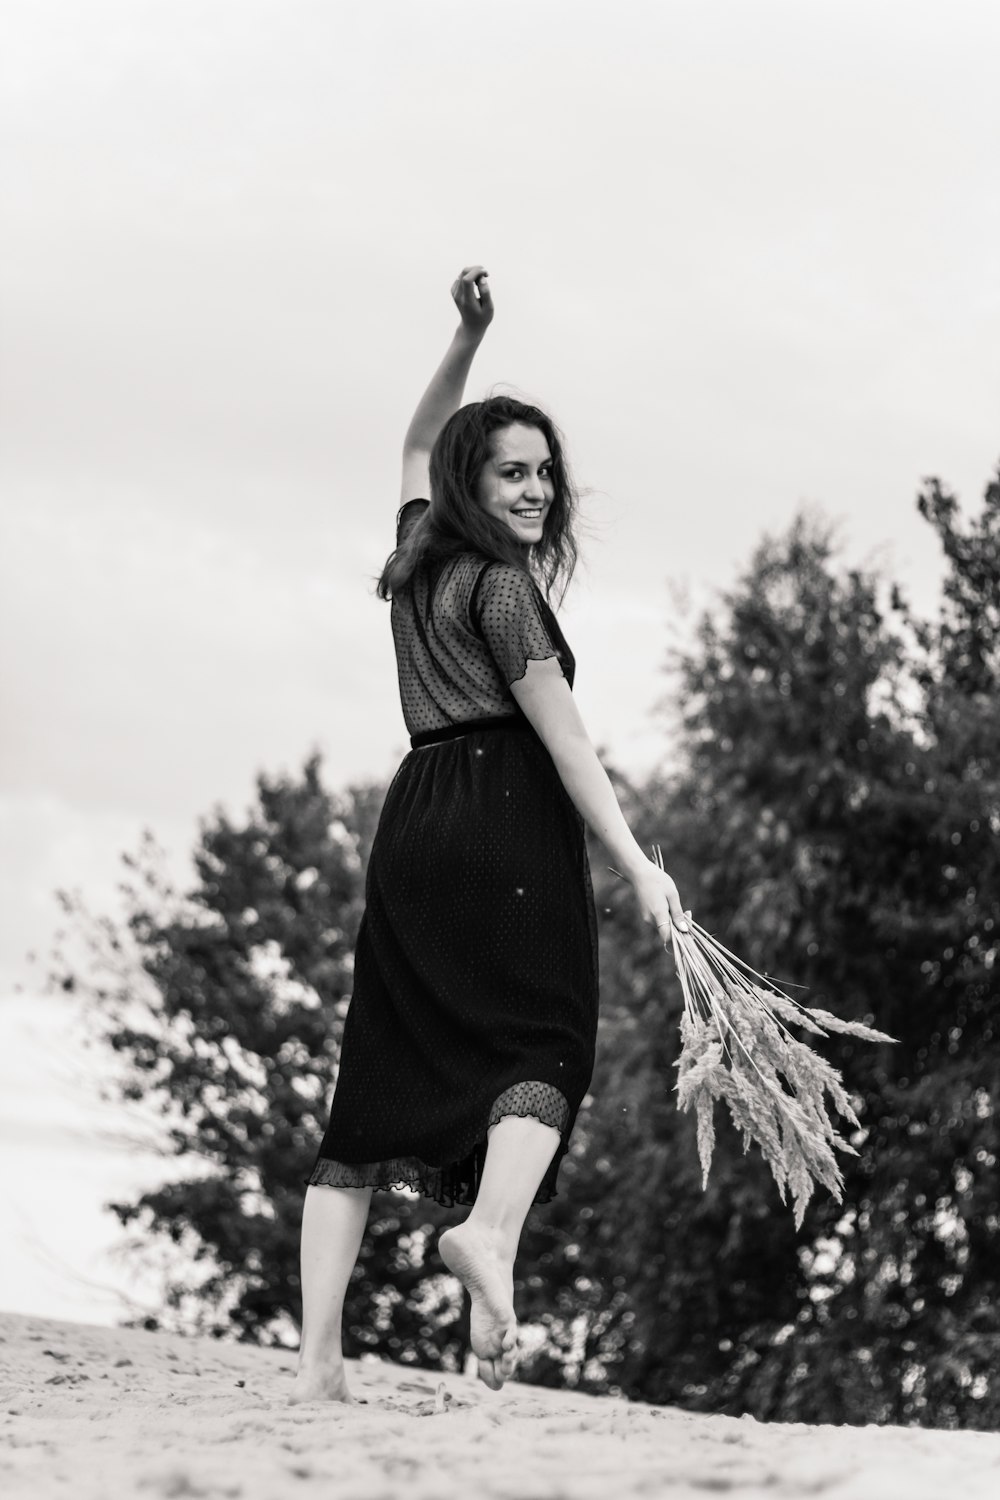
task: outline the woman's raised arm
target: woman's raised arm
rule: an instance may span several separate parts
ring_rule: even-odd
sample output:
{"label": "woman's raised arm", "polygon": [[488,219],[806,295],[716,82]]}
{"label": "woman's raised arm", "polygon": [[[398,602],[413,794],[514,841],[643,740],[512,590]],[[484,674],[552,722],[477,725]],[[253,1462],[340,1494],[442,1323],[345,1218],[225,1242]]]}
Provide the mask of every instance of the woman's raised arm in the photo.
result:
{"label": "woman's raised arm", "polygon": [[416,498],[429,498],[429,457],[434,444],[446,421],[461,405],[468,374],[477,349],[493,316],[493,304],[485,269],[481,266],[465,267],[452,286],[451,294],[459,310],[461,322],[444,357],[419,402],[404,439],[400,503]]}

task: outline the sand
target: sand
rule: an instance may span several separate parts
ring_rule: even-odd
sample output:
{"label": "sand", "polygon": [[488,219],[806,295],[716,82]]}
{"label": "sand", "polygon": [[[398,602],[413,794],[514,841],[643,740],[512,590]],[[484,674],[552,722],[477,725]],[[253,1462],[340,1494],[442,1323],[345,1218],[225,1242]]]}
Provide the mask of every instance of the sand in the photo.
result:
{"label": "sand", "polygon": [[0,1314],[0,1493],[8,1500],[82,1500],[172,1497],[238,1497],[242,1500],[453,1500],[613,1500],[634,1496],[828,1496],[843,1500],[937,1500],[952,1492],[967,1500],[1000,1496],[1000,1435],[891,1428],[810,1427],[706,1416],[512,1383],[496,1394],[465,1376],[439,1377],[369,1358],[350,1365],[349,1380],[365,1406],[286,1406],[295,1355],[206,1339],[70,1323],[17,1314]]}

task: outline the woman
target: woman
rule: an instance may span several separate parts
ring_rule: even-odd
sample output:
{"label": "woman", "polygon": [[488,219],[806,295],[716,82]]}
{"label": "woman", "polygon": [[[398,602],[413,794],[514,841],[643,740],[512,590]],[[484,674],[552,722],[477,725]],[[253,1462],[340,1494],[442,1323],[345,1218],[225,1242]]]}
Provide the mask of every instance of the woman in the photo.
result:
{"label": "woman", "polygon": [[584,837],[585,820],[630,882],[643,915],[669,942],[672,922],[687,928],[676,886],[634,840],[573,702],[574,659],[539,586],[564,588],[572,571],[574,497],[558,434],[545,413],[506,397],[460,406],[471,362],[494,313],[486,272],[467,266],[452,288],[461,323],[413,418],[405,439],[397,545],[383,571],[378,592],[390,599],[402,707],[412,745],[388,791],[367,871],[366,903],[355,954],[355,980],[328,1127],[307,1186],[302,1227],[303,1332],[293,1400],[349,1400],[340,1351],[344,1294],[361,1242],[373,1188],[404,1184],[443,1202],[473,1205],[466,1220],[439,1237],[440,1257],[471,1293],[471,1345],[486,1385],[498,1389],[517,1365],[517,1326],[513,1303],[513,1262],[529,1206],[549,1200],[593,1066],[597,1019],[596,923]]}

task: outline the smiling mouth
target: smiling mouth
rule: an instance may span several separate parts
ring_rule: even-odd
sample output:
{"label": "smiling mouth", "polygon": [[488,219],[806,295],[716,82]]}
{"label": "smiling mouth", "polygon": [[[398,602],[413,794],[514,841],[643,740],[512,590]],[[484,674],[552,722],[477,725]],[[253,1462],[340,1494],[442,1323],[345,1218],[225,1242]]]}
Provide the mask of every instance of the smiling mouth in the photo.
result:
{"label": "smiling mouth", "polygon": [[523,519],[536,519],[541,517],[542,513],[542,509],[540,508],[515,510],[511,513]]}

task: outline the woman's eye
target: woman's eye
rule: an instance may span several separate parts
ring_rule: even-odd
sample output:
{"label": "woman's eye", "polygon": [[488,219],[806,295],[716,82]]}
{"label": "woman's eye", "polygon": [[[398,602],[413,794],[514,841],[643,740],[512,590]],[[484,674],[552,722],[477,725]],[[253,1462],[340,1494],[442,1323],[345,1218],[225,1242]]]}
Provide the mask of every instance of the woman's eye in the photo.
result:
{"label": "woman's eye", "polygon": [[[522,469],[503,470],[502,477],[508,480],[516,480],[522,478],[524,473]],[[552,470],[548,465],[539,470],[539,477],[543,479],[553,479]]]}

